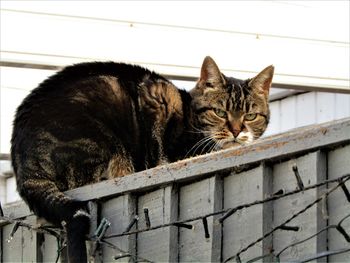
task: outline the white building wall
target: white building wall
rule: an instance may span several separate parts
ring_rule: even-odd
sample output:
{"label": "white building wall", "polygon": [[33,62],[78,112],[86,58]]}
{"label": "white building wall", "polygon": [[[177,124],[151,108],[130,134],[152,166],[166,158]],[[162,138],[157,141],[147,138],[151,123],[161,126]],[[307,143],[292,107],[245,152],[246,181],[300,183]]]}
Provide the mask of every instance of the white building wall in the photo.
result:
{"label": "white building wall", "polygon": [[295,95],[280,100],[274,101],[270,103],[271,118],[269,126],[264,136],[266,136],[287,131],[298,127],[331,121],[347,117],[350,117],[350,94],[341,94],[321,92],[309,92],[306,93]]}
{"label": "white building wall", "polygon": [[200,64],[205,56],[210,55],[216,60],[223,72],[241,78],[249,77],[272,63],[276,66],[275,83],[315,86],[327,88],[341,88],[349,91],[350,52],[349,45],[349,1],[304,1],[300,4],[292,1],[131,1],[1,1],[1,45],[0,54],[3,62],[22,62],[57,65],[61,66],[82,61],[107,60],[130,62],[144,65],[163,74],[181,75],[197,77]]}

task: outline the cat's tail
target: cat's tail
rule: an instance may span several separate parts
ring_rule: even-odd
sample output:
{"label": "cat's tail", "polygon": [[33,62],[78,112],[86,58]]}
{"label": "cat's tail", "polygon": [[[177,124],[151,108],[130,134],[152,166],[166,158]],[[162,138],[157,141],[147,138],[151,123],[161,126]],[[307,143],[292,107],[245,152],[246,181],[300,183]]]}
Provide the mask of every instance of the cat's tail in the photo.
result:
{"label": "cat's tail", "polygon": [[73,219],[67,222],[66,228],[67,230],[67,240],[68,256],[69,262],[87,262],[87,256],[85,240],[88,233],[89,232],[90,216],[88,213],[82,210],[77,210],[77,212],[73,215]]}
{"label": "cat's tail", "polygon": [[69,197],[59,190],[53,181],[46,179],[30,179],[23,182],[17,174],[18,187],[19,193],[28,204],[35,214],[57,225],[64,225],[67,231],[67,239],[68,259],[70,263],[77,262],[87,262],[86,246],[85,241],[89,231],[90,217],[87,205],[87,202],[76,200]]}

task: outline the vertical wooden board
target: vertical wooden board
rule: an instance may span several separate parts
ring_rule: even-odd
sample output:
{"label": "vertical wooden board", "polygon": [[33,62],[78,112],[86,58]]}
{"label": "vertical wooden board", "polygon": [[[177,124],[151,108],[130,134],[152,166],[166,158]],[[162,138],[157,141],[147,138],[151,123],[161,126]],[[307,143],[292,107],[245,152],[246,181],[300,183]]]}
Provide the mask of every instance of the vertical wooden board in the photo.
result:
{"label": "vertical wooden board", "polygon": [[[305,187],[326,180],[326,163],[325,154],[318,152],[314,152],[293,160],[274,165],[273,170],[273,193],[277,192],[282,189],[286,192],[294,190],[298,188],[297,181],[292,168],[296,163],[301,178]],[[310,236],[326,226],[327,221],[324,214],[322,216],[322,204],[318,203],[307,210],[307,211],[291,221],[288,225],[301,227],[298,232],[278,230],[273,235],[273,245],[274,249],[277,253],[289,245]],[[316,188],[280,199],[275,201],[273,205],[274,216],[273,217],[273,222],[275,226],[279,225],[296,213],[303,209],[309,204],[317,199],[322,193],[324,188]],[[326,238],[326,232],[300,245],[291,247],[281,254],[281,261],[299,260],[326,250],[327,243]],[[316,262],[323,262],[327,259],[323,258]]]}
{"label": "vertical wooden board", "polygon": [[281,132],[286,131],[290,129],[292,129],[296,127],[296,109],[295,111],[296,105],[296,96],[292,96],[286,98],[281,101],[280,114],[281,126]]}
{"label": "vertical wooden board", "polygon": [[[28,228],[22,228],[22,260],[26,262],[37,262],[37,234],[35,231],[27,229]],[[36,216],[30,216],[24,221],[34,226],[35,226],[37,222]]]}
{"label": "vertical wooden board", "polygon": [[[98,202],[94,201],[90,201],[88,202],[88,206],[90,217],[90,223],[89,236],[94,236],[96,230],[99,226],[99,216],[100,218],[99,211],[100,213],[99,208],[100,206]],[[96,254],[95,252],[96,246],[95,242],[92,240],[90,240],[86,242],[87,248],[87,254],[90,258],[88,259],[90,263],[98,263],[102,262],[102,258],[101,256],[97,256],[93,257],[94,253]]]}
{"label": "vertical wooden board", "polygon": [[[14,224],[4,226],[3,231],[3,245],[4,251],[3,258],[4,262],[37,262],[37,251],[36,247],[37,243],[37,233],[34,231],[23,227],[19,227],[15,233],[13,238],[9,243],[7,241],[13,228]],[[29,216],[24,222],[32,225],[36,225],[36,216]]]}
{"label": "vertical wooden board", "polygon": [[[0,205],[1,205],[5,204],[6,198],[6,179],[4,177],[0,177]],[[0,166],[2,162],[3,161],[0,161]],[[1,132],[0,135],[1,137]]]}
{"label": "vertical wooden board", "polygon": [[[106,231],[106,236],[113,234],[119,234],[125,231],[127,227],[134,217],[136,212],[136,206],[135,197],[131,195],[124,195],[119,197],[111,199],[107,201],[102,204],[101,214],[101,218],[105,217],[105,218],[111,222],[111,227]],[[118,262],[127,262],[132,261],[131,258],[126,257],[115,261],[114,257],[121,254],[124,254],[125,251],[136,257],[136,239],[135,235],[129,235],[131,236],[126,236],[107,239],[107,241],[111,243],[121,249],[122,251],[115,250],[111,248],[104,244],[102,248],[103,260],[105,262],[109,262],[113,261]],[[130,230],[135,230],[137,226],[135,226]]]}
{"label": "vertical wooden board", "polygon": [[[238,251],[259,238],[266,232],[270,230],[271,226],[272,217],[271,202],[266,204],[256,205],[239,211],[229,217],[224,221],[223,232],[223,260],[235,255]],[[227,209],[258,200],[262,200],[268,196],[271,190],[271,174],[270,169],[262,165],[254,169],[237,174],[233,173],[224,179],[224,208]],[[240,258],[244,261],[266,254],[270,251],[273,242],[270,236],[240,255]]]}
{"label": "vertical wooden board", "polygon": [[[329,179],[335,179],[343,175],[350,173],[350,145],[339,148],[335,150],[328,153],[328,175]],[[350,213],[350,204],[347,200],[343,191],[339,188],[329,196],[328,200],[329,222],[330,225],[334,224],[338,224],[340,220]],[[329,250],[335,250],[348,247],[349,245],[344,238],[338,231],[334,229],[330,229],[328,232],[328,244]],[[329,262],[348,262],[350,257],[350,252],[346,253],[332,256],[329,257]],[[350,218],[348,218],[343,222],[342,226],[347,232],[350,236]],[[345,185],[350,192],[350,182],[348,180]],[[329,188],[335,185],[334,184],[330,184]]]}
{"label": "vertical wooden board", "polygon": [[[221,234],[221,226],[216,224],[213,228],[213,217],[207,217],[210,238],[206,239],[205,236],[202,220],[193,221],[191,224],[195,227],[191,230],[184,228],[179,228],[179,261],[182,262],[188,261],[203,262],[215,262],[220,261],[220,253],[218,253],[217,246],[220,246]],[[222,191],[220,183],[217,177],[213,175],[213,177],[181,187],[179,193],[179,220],[183,220],[199,216],[202,216],[213,211],[219,207],[222,202],[219,195],[216,194],[217,191]]]}
{"label": "vertical wooden board", "polygon": [[[177,202],[176,192],[170,187],[166,187],[138,197],[138,212],[139,218],[138,228],[143,229],[147,228],[145,219],[144,208],[148,208],[151,226],[155,226],[164,224],[175,221],[177,218],[177,214],[172,213],[172,206],[178,207]],[[173,239],[177,239],[177,228],[173,226],[150,231],[138,234],[137,241],[137,252],[139,257],[156,262],[167,262],[177,260],[177,254],[176,247],[172,246],[170,241]]]}
{"label": "vertical wooden board", "polygon": [[22,262],[22,228],[18,229],[14,235],[13,239],[9,242],[7,242],[7,241],[12,230],[14,225],[10,224],[3,227],[3,262]]}
{"label": "vertical wooden board", "polygon": [[301,94],[297,96],[297,103],[296,108],[297,116],[296,121],[297,119],[297,127],[299,127],[309,125],[316,123],[316,97],[315,92],[310,92],[302,94]]}
{"label": "vertical wooden board", "polygon": [[57,257],[58,249],[57,238],[51,235],[44,234],[43,237],[43,241],[40,247],[39,247],[42,257],[42,262],[55,262],[55,261]]}

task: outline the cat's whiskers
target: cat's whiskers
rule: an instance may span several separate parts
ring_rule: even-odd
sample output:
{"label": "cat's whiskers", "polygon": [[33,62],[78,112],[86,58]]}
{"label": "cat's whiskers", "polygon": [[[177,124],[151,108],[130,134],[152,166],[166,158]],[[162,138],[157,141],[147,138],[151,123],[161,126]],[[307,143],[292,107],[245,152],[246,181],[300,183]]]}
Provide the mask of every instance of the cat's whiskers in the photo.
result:
{"label": "cat's whiskers", "polygon": [[211,136],[206,136],[205,139],[201,140],[193,150],[193,155],[195,155],[198,150],[202,149],[202,150],[199,154],[199,155],[203,153],[203,150],[207,145],[209,143],[213,140]]}
{"label": "cat's whiskers", "polygon": [[204,145],[207,145],[208,143],[209,142],[213,140],[213,139],[211,135],[207,135],[209,136],[206,136],[201,139],[192,146],[190,150],[189,150],[185,156],[186,159],[191,153],[191,155],[195,155],[195,154],[200,147]]}
{"label": "cat's whiskers", "polygon": [[216,141],[214,141],[214,143],[210,150],[208,151],[211,153],[214,151],[220,150],[221,149],[220,144],[220,142]]}
{"label": "cat's whiskers", "polygon": [[[212,140],[207,141],[207,142],[204,147],[203,146],[201,153],[199,154],[210,153],[211,151],[212,146],[209,144],[213,144],[215,146],[216,143],[215,140],[212,139]],[[209,145],[209,149],[207,151],[205,150]]]}

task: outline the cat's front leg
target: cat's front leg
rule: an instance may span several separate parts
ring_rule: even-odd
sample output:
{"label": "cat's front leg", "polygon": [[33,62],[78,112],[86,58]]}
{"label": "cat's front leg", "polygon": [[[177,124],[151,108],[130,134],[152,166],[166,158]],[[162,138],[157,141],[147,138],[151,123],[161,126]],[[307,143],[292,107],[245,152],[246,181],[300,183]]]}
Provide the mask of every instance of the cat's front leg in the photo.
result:
{"label": "cat's front leg", "polygon": [[106,171],[105,176],[108,177],[104,179],[110,179],[123,176],[134,173],[135,172],[133,163],[132,162],[132,158],[128,156],[123,151],[114,155],[113,155],[108,164],[107,173]]}
{"label": "cat's front leg", "polygon": [[165,132],[168,126],[169,121],[174,115],[182,111],[182,104],[181,97],[178,90],[172,83],[165,81],[159,81],[155,82],[149,81],[145,81],[140,87],[140,100],[139,100],[141,112],[144,120],[144,129],[146,149],[146,157],[149,168],[168,163],[168,159],[164,150],[167,146],[166,143]]}

